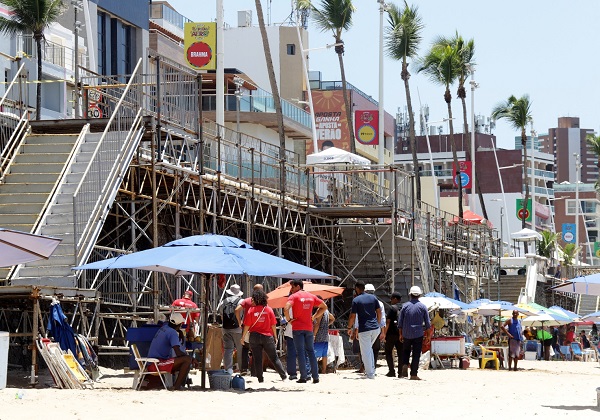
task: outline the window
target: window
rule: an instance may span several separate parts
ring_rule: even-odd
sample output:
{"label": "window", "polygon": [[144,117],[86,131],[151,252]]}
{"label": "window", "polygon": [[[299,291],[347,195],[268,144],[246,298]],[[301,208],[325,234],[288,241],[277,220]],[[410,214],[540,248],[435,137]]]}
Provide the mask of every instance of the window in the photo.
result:
{"label": "window", "polygon": [[296,48],[295,44],[287,44],[287,55],[295,55],[295,52]]}
{"label": "window", "polygon": [[[597,202],[595,201],[588,201],[580,199],[580,203],[579,214],[596,214],[596,210]],[[571,199],[567,201],[567,209],[566,214],[571,215],[576,215],[576,200]]]}
{"label": "window", "polygon": [[107,58],[106,53],[106,15],[103,13],[98,13],[98,24],[97,22],[98,30],[98,74],[106,74],[107,70],[106,63]]}
{"label": "window", "polygon": [[118,60],[118,29],[119,23],[117,19],[111,17],[110,28],[111,38],[110,59],[111,75],[119,75]]}

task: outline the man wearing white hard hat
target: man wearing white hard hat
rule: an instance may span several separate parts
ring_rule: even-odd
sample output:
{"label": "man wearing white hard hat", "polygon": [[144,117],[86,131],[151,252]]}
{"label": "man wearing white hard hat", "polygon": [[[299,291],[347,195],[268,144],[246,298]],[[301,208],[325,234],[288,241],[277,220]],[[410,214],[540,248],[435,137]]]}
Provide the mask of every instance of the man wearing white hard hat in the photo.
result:
{"label": "man wearing white hard hat", "polygon": [[410,380],[421,380],[418,376],[418,370],[423,341],[431,326],[429,315],[427,307],[418,300],[422,293],[420,287],[416,286],[412,286],[409,291],[410,301],[405,303],[399,312],[398,321],[399,338],[403,343],[403,364],[401,377],[408,377],[408,364],[412,352],[412,361],[410,365]]}
{"label": "man wearing white hard hat", "polygon": [[[160,371],[171,372],[171,373],[178,372],[177,379],[173,385],[173,390],[179,390],[187,378],[187,376],[193,362],[191,357],[187,355],[187,353],[181,349],[180,333],[180,329],[185,320],[183,316],[178,312],[172,312],[169,322],[164,324],[156,333],[150,345],[148,352],[148,357],[160,359],[158,364]],[[154,370],[154,365],[149,363],[148,370]]]}

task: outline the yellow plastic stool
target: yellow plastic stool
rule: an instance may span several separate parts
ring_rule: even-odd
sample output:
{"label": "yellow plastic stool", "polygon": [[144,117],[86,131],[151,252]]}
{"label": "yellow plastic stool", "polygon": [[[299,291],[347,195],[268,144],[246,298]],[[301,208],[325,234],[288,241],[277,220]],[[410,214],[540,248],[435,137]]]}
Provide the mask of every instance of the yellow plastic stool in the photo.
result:
{"label": "yellow plastic stool", "polygon": [[500,364],[499,360],[497,356],[497,351],[491,350],[488,349],[482,346],[480,346],[481,350],[481,364],[480,369],[485,369],[485,367],[488,361],[494,361],[496,370],[499,370],[499,366]]}

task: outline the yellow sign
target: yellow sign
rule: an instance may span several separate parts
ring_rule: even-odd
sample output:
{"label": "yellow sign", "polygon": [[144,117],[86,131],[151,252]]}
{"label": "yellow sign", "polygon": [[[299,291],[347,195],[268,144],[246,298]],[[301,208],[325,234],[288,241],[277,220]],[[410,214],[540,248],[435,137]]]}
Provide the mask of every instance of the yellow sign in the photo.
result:
{"label": "yellow sign", "polygon": [[197,23],[189,22],[184,24],[184,51],[186,62],[193,68],[197,70],[216,70],[216,22],[204,22]]}

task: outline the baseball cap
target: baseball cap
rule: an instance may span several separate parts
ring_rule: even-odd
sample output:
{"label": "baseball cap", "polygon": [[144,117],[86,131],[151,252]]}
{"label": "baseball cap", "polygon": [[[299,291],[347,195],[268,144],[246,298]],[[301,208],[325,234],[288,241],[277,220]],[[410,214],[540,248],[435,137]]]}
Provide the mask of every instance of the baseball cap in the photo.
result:
{"label": "baseball cap", "polygon": [[422,293],[421,288],[418,286],[412,286],[410,289],[409,294],[414,295],[420,296]]}
{"label": "baseball cap", "polygon": [[373,284],[369,283],[365,285],[365,289],[363,290],[368,291],[374,291],[376,290]]}
{"label": "baseball cap", "polygon": [[193,292],[190,290],[186,290],[183,295],[186,296],[184,295],[189,295],[190,299],[193,295]]}

